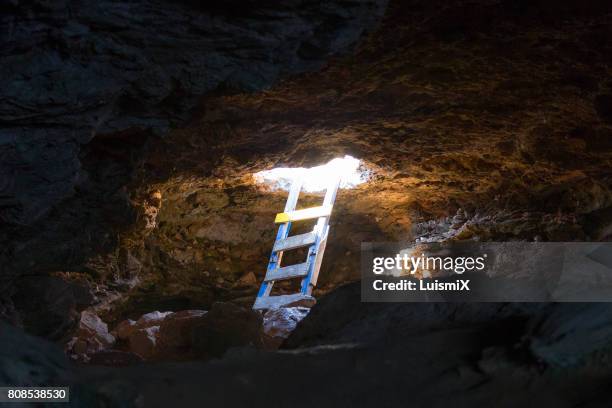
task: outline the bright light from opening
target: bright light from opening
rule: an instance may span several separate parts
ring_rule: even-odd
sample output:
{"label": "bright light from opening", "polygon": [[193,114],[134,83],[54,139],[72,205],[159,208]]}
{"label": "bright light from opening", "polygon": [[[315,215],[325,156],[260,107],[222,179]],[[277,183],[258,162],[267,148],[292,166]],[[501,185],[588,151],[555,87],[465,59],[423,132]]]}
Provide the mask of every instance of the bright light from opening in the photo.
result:
{"label": "bright light from opening", "polygon": [[337,158],[332,160],[326,164],[310,168],[278,168],[262,171],[254,174],[255,182],[269,185],[274,189],[278,189],[289,190],[292,182],[295,178],[301,177],[303,181],[303,190],[310,192],[322,191],[326,189],[332,176],[341,176],[340,188],[349,189],[365,182],[369,176],[369,171],[360,166],[360,160],[347,155],[342,158]]}

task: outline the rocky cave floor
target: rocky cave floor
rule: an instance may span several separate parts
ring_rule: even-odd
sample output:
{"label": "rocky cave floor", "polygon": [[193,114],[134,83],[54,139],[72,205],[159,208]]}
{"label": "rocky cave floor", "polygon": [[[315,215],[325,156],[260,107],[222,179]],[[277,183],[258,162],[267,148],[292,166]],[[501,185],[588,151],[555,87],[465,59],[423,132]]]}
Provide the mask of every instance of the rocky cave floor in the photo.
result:
{"label": "rocky cave floor", "polygon": [[[14,233],[23,241],[14,270],[27,270],[25,250],[59,255],[35,273],[14,276],[10,299],[2,303],[4,318],[37,338],[2,325],[0,380],[28,384],[71,384],[74,406],[157,406],[210,404],[216,406],[406,405],[415,406],[504,406],[609,407],[612,366],[612,307],[608,304],[362,304],[359,299],[359,243],[367,241],[463,240],[610,241],[612,235],[612,15],[604,3],[563,2],[556,8],[543,1],[529,7],[523,2],[391,2],[380,25],[349,55],[331,58],[322,69],[289,77],[261,91],[218,90],[201,97],[191,119],[162,136],[134,129],[95,138],[83,146],[79,157],[95,191],[82,189],[52,209],[48,217]],[[278,166],[313,166],[346,154],[359,158],[372,174],[367,183],[339,193],[331,222],[331,231],[311,313],[297,307],[261,315],[249,310],[261,281],[275,232],[273,216],[283,208],[286,193],[255,184],[252,173]],[[307,194],[304,206],[322,198]],[[63,238],[45,247],[45,238]]]}

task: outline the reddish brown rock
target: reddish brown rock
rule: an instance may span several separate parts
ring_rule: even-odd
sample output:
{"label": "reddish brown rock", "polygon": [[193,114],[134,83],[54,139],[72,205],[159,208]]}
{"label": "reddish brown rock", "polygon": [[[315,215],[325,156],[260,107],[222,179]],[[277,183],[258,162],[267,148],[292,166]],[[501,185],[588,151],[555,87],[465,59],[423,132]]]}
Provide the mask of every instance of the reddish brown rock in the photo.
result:
{"label": "reddish brown rock", "polygon": [[163,312],[155,311],[143,315],[136,321],[128,319],[119,323],[112,332],[121,340],[127,340],[135,333],[139,330],[154,326],[159,326],[166,317],[172,315],[174,312]]}
{"label": "reddish brown rock", "polygon": [[82,311],[78,328],[76,332],[76,336],[69,341],[66,347],[67,351],[72,358],[87,361],[89,360],[89,355],[100,351],[108,349],[114,345],[115,341],[115,337],[108,332],[108,326],[97,315],[90,311]]}
{"label": "reddish brown rock", "polygon": [[186,310],[171,314],[163,320],[160,326],[158,337],[158,348],[157,353],[165,357],[169,357],[174,356],[178,358],[183,357],[190,354],[192,342],[192,332],[194,328],[201,320],[202,316],[205,316],[207,312],[202,310]]}
{"label": "reddish brown rock", "polygon": [[144,359],[152,359],[157,352],[158,334],[160,325],[165,318],[173,314],[173,312],[163,312],[155,311],[142,316],[136,321],[130,319],[120,322],[113,332],[119,340],[124,340],[127,344],[128,350],[136,354]]}
{"label": "reddish brown rock", "polygon": [[136,326],[140,328],[145,327],[149,327],[149,326],[161,323],[165,318],[173,313],[169,311],[165,312],[154,311],[143,315],[136,321]]}
{"label": "reddish brown rock", "polygon": [[157,311],[145,314],[135,321],[130,319],[123,321],[117,325],[114,331],[118,339],[125,341],[128,350],[147,360],[169,360],[184,359],[192,356],[191,347],[192,332],[193,328],[207,312],[203,310],[185,310],[177,312],[161,312]]}
{"label": "reddish brown rock", "polygon": [[240,278],[237,282],[239,286],[247,286],[254,285],[258,283],[257,279],[254,273],[253,272],[249,272],[240,277]]}
{"label": "reddish brown rock", "polygon": [[113,331],[118,340],[128,340],[130,335],[136,331],[136,321],[128,319],[121,322],[117,325]]}
{"label": "reddish brown rock", "polygon": [[229,348],[243,346],[263,347],[263,320],[261,315],[257,312],[228,303],[216,302],[212,306],[209,312],[201,318],[199,323],[192,332],[193,340],[192,346],[194,352],[198,357],[209,358],[222,356]]}
{"label": "reddish brown rock", "polygon": [[139,329],[130,335],[129,340],[129,345],[130,351],[134,352],[144,359],[150,359],[156,354],[157,336],[159,330],[159,326],[152,326],[145,328]]}
{"label": "reddish brown rock", "polygon": [[249,308],[242,308],[233,304],[217,302],[213,304],[209,312],[202,310],[187,310],[176,312],[153,312],[143,315],[137,320],[127,320],[118,324],[114,331],[118,339],[123,340],[128,351],[135,353],[145,360],[182,360],[196,357],[205,358],[220,356],[229,348],[242,346],[271,347],[269,343],[274,342],[276,348],[305,313],[301,308],[291,308],[271,315],[267,322],[270,332],[268,342],[264,345],[263,317]]}
{"label": "reddish brown rock", "polygon": [[126,320],[117,325],[114,331],[118,339],[123,340],[127,349],[146,360],[182,360],[196,357],[207,358],[221,356],[228,349],[234,347],[249,346],[271,348],[277,348],[294,329],[299,321],[307,314],[309,309],[301,307],[286,308],[268,311],[263,319],[258,312],[229,303],[218,302],[213,304],[209,312],[202,310],[187,310],[176,312],[153,312],[143,315],[137,320]]}

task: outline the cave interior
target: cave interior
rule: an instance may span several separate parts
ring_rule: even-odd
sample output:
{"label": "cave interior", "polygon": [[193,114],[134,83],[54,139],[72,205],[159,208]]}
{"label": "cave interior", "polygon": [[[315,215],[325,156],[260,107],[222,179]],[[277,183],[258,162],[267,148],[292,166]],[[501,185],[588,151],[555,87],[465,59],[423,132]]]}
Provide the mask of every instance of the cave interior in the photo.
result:
{"label": "cave interior", "polygon": [[[0,286],[0,386],[70,386],[70,407],[215,406],[373,406],[464,407],[497,406],[610,407],[612,398],[612,306],[608,302],[366,303],[360,297],[360,255],[363,242],[612,242],[612,3],[605,0],[336,0],[324,1],[12,0],[0,6]],[[299,173],[308,182],[299,198],[299,209],[320,205],[322,189],[342,157],[348,160],[330,220],[330,231],[311,308],[298,304],[262,312],[252,310],[276,237],[275,215],[283,211],[292,177]],[[274,284],[274,294],[295,293],[295,281]],[[283,262],[296,263],[307,254],[302,247],[284,255]],[[311,222],[295,222],[290,234],[305,234],[313,227]]]}

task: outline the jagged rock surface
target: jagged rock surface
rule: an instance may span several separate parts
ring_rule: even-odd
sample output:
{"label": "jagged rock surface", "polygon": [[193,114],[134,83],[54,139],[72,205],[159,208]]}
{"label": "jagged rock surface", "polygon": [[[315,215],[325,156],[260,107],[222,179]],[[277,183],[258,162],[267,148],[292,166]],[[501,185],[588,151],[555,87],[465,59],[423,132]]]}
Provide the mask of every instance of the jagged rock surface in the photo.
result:
{"label": "jagged rock surface", "polygon": [[[392,2],[379,29],[364,41],[353,56],[335,60],[320,72],[298,76],[262,92],[210,97],[200,116],[165,140],[151,144],[136,182],[129,187],[136,208],[148,206],[151,191],[159,191],[162,204],[156,215],[156,228],[134,227],[122,236],[122,243],[142,265],[143,282],[117,312],[121,319],[144,304],[167,309],[208,308],[214,299],[251,305],[263,274],[275,233],[272,221],[286,200],[286,192],[270,191],[254,182],[252,173],[275,167],[311,167],[347,153],[362,160],[372,173],[372,179],[352,190],[340,190],[334,209],[329,242],[315,293],[316,298],[339,285],[359,278],[360,242],[452,239],[565,241],[610,239],[612,196],[612,139],[603,96],[610,94],[611,15],[610,3],[568,0],[552,5],[542,1],[532,6],[505,1]],[[322,197],[304,194],[299,203],[305,207],[318,204]],[[253,272],[257,283],[244,285],[243,275]]]}
{"label": "jagged rock surface", "polygon": [[[379,314],[371,308],[363,315],[364,306],[351,301],[341,311],[328,307],[333,304],[323,300],[311,314],[315,320],[323,317],[333,323],[338,312],[351,318],[353,341],[338,337],[338,329],[318,325],[317,345],[278,352],[258,352],[252,349],[235,349],[216,361],[166,364],[148,363],[119,368],[71,366],[61,352],[42,340],[29,337],[11,328],[0,326],[1,331],[10,335],[0,337],[0,379],[9,384],[58,384],[71,386],[71,405],[93,407],[114,405],[163,407],[178,401],[185,407],[201,406],[203,400],[210,404],[228,406],[269,406],[271,394],[279,401],[291,401],[291,406],[339,406],[347,403],[360,406],[398,405],[409,403],[416,406],[447,406],[450,394],[456,407],[491,405],[523,406],[535,402],[544,406],[582,406],[590,408],[605,406],[610,397],[608,384],[612,365],[610,350],[598,349],[605,352],[596,365],[588,362],[577,369],[560,366],[549,368],[514,347],[527,327],[524,319],[538,314],[539,307],[509,308],[492,304],[487,307],[480,305],[377,305]],[[561,314],[571,319],[585,314],[574,307]],[[341,302],[352,296],[348,291],[336,291],[332,296]],[[539,333],[543,336],[554,325],[566,332],[562,320]],[[370,327],[378,319],[384,321],[388,329]],[[305,382],[316,389],[316,393],[303,393]],[[589,337],[588,331],[573,333],[570,337]],[[32,358],[32,352],[43,351],[43,358]],[[500,312],[504,318],[500,320],[494,316]],[[589,306],[590,312],[600,312]]]}
{"label": "jagged rock surface", "polygon": [[73,337],[67,345],[67,352],[72,358],[87,361],[89,360],[89,356],[98,352],[110,349],[114,344],[116,340],[113,335],[109,333],[107,324],[102,321],[97,315],[90,311],[83,311],[81,314],[75,337]]}
{"label": "jagged rock surface", "polygon": [[271,348],[278,348],[283,342],[295,329],[301,320],[308,315],[310,309],[303,307],[285,307],[281,308],[267,310],[263,316],[263,329],[265,336],[266,345]]}
{"label": "jagged rock surface", "polygon": [[[266,330],[262,316],[257,312],[228,303],[217,302],[212,304],[210,311],[198,310],[183,310],[175,312],[150,312],[135,320],[128,319],[121,322],[109,334],[105,324],[96,316],[87,311],[82,313],[91,319],[80,319],[99,324],[87,324],[85,329],[103,326],[101,330],[80,330],[69,344],[69,351],[74,358],[85,362],[100,361],[109,366],[114,360],[119,361],[120,365],[142,361],[177,361],[193,359],[208,359],[221,356],[230,348],[249,345],[260,348],[277,348],[281,340],[274,337],[285,338],[294,327],[299,319],[305,315],[304,310],[293,310],[281,317],[268,317],[267,324],[272,326],[276,322],[276,327],[272,330]],[[136,360],[130,357],[132,354],[138,356]],[[103,341],[112,338],[112,343]]]}
{"label": "jagged rock surface", "polygon": [[135,162],[152,134],[163,135],[170,128],[185,121],[202,96],[212,92],[227,93],[257,90],[270,86],[284,76],[321,67],[333,55],[346,52],[375,24],[384,11],[386,0],[311,2],[294,1],[278,3],[236,0],[220,2],[145,0],[126,2],[82,0],[75,2],[14,0],[1,5],[0,29],[2,36],[0,55],[0,231],[2,274],[66,269],[81,264],[86,257],[113,248],[116,236],[115,227],[136,222],[128,195],[121,188],[129,181]]}
{"label": "jagged rock surface", "polygon": [[[407,303],[360,303],[360,283],[353,283],[338,289],[320,299],[308,315],[282,345],[289,349],[344,344],[381,347],[408,337],[417,338],[433,331],[443,332],[478,327],[482,332],[476,343],[483,359],[497,360],[499,364],[516,364],[536,367],[543,365],[557,369],[561,367],[594,366],[608,365],[612,354],[612,332],[610,307],[608,303],[564,303],[555,304],[533,303]],[[499,355],[486,357],[494,348]]]}
{"label": "jagged rock surface", "polygon": [[[381,28],[351,57],[339,60],[320,72],[295,78],[263,92],[210,95],[195,121],[159,140],[135,130],[97,136],[81,150],[81,164],[89,179],[79,186],[79,196],[45,219],[10,236],[23,252],[5,253],[26,269],[80,263],[85,247],[90,253],[86,266],[92,277],[129,295],[103,319],[112,323],[154,310],[206,309],[217,299],[249,305],[252,301],[274,238],[272,219],[286,197],[254,185],[251,173],[275,166],[310,166],[347,153],[363,159],[374,172],[371,182],[354,190],[340,192],[317,296],[358,275],[359,243],[367,240],[442,239],[528,240],[611,239],[612,180],[609,171],[612,161],[609,99],[611,42],[609,2],[556,2],[464,1],[394,2]],[[354,285],[352,290],[331,292],[299,326],[282,353],[235,355],[216,365],[186,364],[160,371],[131,367],[117,380],[114,371],[91,371],[80,386],[97,388],[108,403],[141,399],[167,405],[187,390],[211,403],[266,404],[272,391],[282,401],[292,400],[312,377],[337,391],[327,400],[336,404],[373,405],[381,400],[370,389],[380,389],[401,406],[408,396],[416,405],[445,406],[451,394],[456,406],[495,405],[504,392],[513,407],[537,401],[541,406],[604,406],[609,396],[591,397],[609,383],[609,322],[597,307],[528,305],[361,305]],[[202,333],[201,353],[220,355],[229,346],[250,343],[248,335],[236,342],[215,331],[229,324],[231,333],[242,334],[221,316]],[[257,335],[262,321],[246,316],[250,332]],[[279,372],[288,373],[282,388],[268,380]],[[124,225],[117,240],[107,227]],[[595,374],[579,364],[592,358]],[[6,214],[17,220],[9,201]],[[122,284],[138,277],[136,286]],[[188,383],[172,383],[180,375]],[[321,197],[306,197],[306,205]],[[318,401],[301,400],[306,407]]]}

